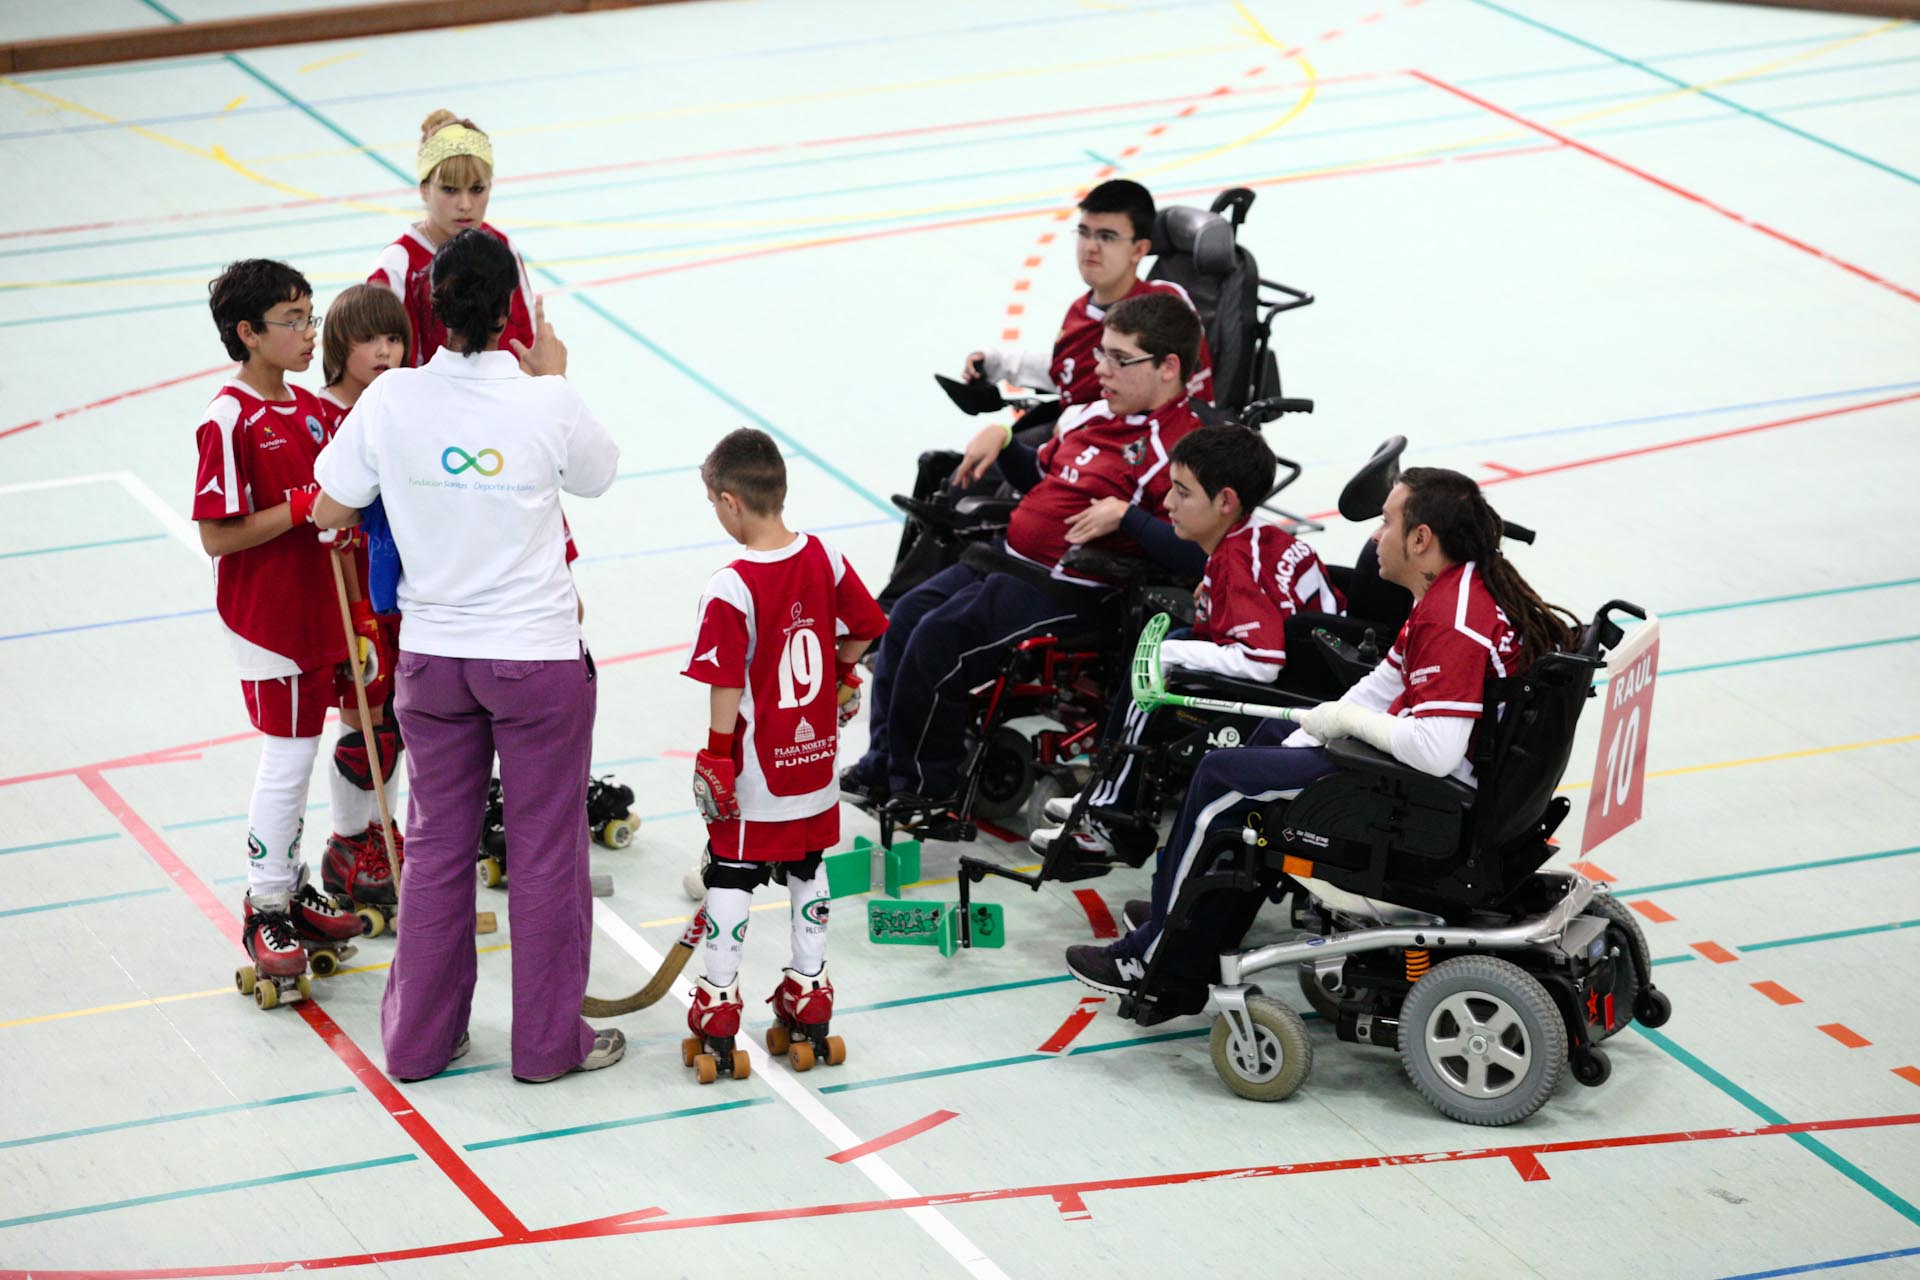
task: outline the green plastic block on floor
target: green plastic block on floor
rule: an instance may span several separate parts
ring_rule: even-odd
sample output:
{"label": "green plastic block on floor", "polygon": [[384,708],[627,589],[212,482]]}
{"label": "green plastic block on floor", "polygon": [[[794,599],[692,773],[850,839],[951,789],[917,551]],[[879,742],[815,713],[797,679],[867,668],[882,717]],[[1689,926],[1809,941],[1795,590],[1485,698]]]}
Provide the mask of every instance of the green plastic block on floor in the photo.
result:
{"label": "green plastic block on floor", "polygon": [[[998,903],[976,903],[971,905],[971,947],[978,949],[1003,948],[1005,943],[1004,906]],[[953,914],[957,917],[959,908],[956,902]]]}
{"label": "green plastic block on floor", "polygon": [[830,898],[839,898],[868,893],[872,888],[872,843],[865,837],[856,837],[853,850],[830,855],[823,859],[826,868]]}
{"label": "green plastic block on floor", "polygon": [[901,841],[886,851],[884,866],[884,888],[889,897],[898,897],[904,888],[918,881],[921,877],[921,846],[919,841]]}
{"label": "green plastic block on floor", "polygon": [[889,898],[874,898],[868,902],[868,925],[870,942],[882,945],[930,946],[939,944],[945,917],[951,904],[923,901],[912,901]]}

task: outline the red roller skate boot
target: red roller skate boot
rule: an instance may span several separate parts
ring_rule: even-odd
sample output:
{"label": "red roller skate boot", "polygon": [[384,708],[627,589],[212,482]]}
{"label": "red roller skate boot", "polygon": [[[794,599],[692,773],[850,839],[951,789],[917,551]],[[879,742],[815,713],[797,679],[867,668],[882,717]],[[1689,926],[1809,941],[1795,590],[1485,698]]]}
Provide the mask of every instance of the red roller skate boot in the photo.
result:
{"label": "red roller skate boot", "polygon": [[699,1084],[710,1084],[723,1072],[736,1080],[749,1078],[750,1064],[746,1050],[735,1046],[743,1010],[738,980],[723,988],[714,986],[703,977],[697,979],[688,1016],[688,1027],[694,1034],[682,1041],[683,1064],[695,1069]]}
{"label": "red roller skate boot", "polygon": [[352,911],[360,920],[362,933],[369,937],[378,936],[393,924],[397,903],[391,872],[377,826],[354,836],[344,836],[337,833],[330,837],[323,857],[322,870],[323,887],[337,905]]}
{"label": "red roller skate boot", "polygon": [[356,915],[339,907],[310,884],[308,869],[302,864],[295,890],[290,899],[290,916],[297,939],[305,950],[312,974],[322,977],[330,976],[357,951],[350,941],[361,936],[362,922]]}
{"label": "red roller skate boot", "polygon": [[819,1061],[836,1066],[845,1062],[846,1050],[842,1037],[828,1034],[834,990],[823,966],[818,975],[808,976],[789,968],[783,970],[783,980],[768,1001],[774,1006],[775,1024],[766,1032],[766,1045],[771,1055],[785,1054],[794,1071],[808,1071]]}
{"label": "red roller skate boot", "polygon": [[243,945],[252,963],[240,967],[235,974],[236,988],[244,995],[252,995],[261,1010],[274,1008],[288,991],[296,991],[303,998],[309,994],[306,951],[299,941],[289,911],[289,894],[262,894],[257,901],[250,892],[243,900]]}

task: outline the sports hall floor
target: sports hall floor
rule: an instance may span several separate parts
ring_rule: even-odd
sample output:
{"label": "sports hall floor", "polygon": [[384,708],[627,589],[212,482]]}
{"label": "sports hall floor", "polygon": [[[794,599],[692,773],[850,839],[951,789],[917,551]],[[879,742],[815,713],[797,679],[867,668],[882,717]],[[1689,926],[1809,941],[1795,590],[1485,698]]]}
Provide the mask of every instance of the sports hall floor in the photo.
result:
{"label": "sports hall floor", "polygon": [[[1681,0],[1174,0],[714,1],[0,81],[0,1097],[0,1274],[246,1274],[298,1265],[402,1277],[726,1274],[775,1268],[937,1276],[1330,1273],[1365,1276],[1920,1275],[1920,665],[1914,478],[1920,417],[1920,26]],[[531,259],[583,390],[624,447],[622,479],[603,500],[571,503],[589,637],[603,670],[596,762],[634,785],[646,825],[632,850],[593,853],[617,893],[598,901],[594,991],[630,990],[684,925],[680,877],[701,838],[685,783],[704,703],[677,671],[699,586],[728,553],[692,469],[718,434],[751,422],[791,451],[793,520],[838,541],[871,583],[885,578],[915,454],[970,431],[928,378],[1004,332],[1043,346],[1077,285],[1062,221],[1078,187],[1119,171],[1174,203],[1245,183],[1260,193],[1244,236],[1266,272],[1320,298],[1277,324],[1288,391],[1320,403],[1269,436],[1308,469],[1288,505],[1317,513],[1382,436],[1408,434],[1412,460],[1467,469],[1540,541],[1517,560],[1547,596],[1586,612],[1617,595],[1664,616],[1645,820],[1589,856],[1642,916],[1675,1017],[1615,1040],[1610,1084],[1562,1091],[1525,1125],[1492,1132],[1449,1123],[1416,1097],[1390,1053],[1339,1044],[1317,1023],[1315,1075],[1285,1104],[1242,1102],[1214,1078],[1199,1018],[1141,1031],[1065,977],[1060,957],[1102,914],[1142,891],[1144,871],[1033,894],[1003,881],[1008,946],[955,956],[867,943],[861,902],[843,902],[831,949],[850,1061],[800,1077],[758,1055],[751,1080],[699,1088],[677,1059],[678,1003],[624,1019],[633,1047],[617,1069],[531,1089],[504,1071],[511,906],[483,958],[471,1057],[435,1081],[396,1088],[377,1072],[382,939],[306,1007],[262,1013],[231,990],[247,795],[256,755],[187,512],[195,422],[224,370],[203,285],[230,258],[275,255],[303,267],[327,303],[412,216],[416,123],[439,105],[476,118],[497,141],[493,214]],[[20,35],[247,12],[240,0],[5,7]],[[770,897],[747,946],[746,986],[772,988],[785,921]],[[1590,713],[1570,772],[1572,857],[1599,720]],[[931,847],[920,897],[948,897],[954,847]],[[1349,557],[1366,530],[1332,520],[1321,549]]]}

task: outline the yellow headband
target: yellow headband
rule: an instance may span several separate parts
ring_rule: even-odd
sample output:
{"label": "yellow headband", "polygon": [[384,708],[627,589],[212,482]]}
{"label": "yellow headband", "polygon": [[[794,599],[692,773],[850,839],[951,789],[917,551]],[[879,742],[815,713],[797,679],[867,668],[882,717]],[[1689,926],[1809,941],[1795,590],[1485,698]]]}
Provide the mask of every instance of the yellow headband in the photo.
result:
{"label": "yellow headband", "polygon": [[418,182],[426,182],[438,166],[447,159],[461,155],[471,156],[485,163],[490,171],[494,163],[490,140],[483,132],[455,122],[438,130],[422,143],[417,156],[416,169]]}

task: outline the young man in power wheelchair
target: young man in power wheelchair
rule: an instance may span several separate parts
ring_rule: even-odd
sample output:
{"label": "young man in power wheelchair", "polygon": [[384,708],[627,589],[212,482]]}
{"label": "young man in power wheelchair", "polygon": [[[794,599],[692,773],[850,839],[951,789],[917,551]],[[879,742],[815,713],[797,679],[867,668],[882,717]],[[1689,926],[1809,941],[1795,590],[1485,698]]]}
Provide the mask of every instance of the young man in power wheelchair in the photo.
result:
{"label": "young man in power wheelchair", "polygon": [[[1498,552],[1503,524],[1468,477],[1424,467],[1405,472],[1388,497],[1377,542],[1383,576],[1412,590],[1417,600],[1389,658],[1341,699],[1289,715],[1300,727],[1290,738],[1270,719],[1248,747],[1211,753],[1201,762],[1157,866],[1148,918],[1114,945],[1069,948],[1068,970],[1084,983],[1122,996],[1121,1012],[1145,1024],[1219,1005],[1212,1043],[1215,1067],[1234,1091],[1267,1101],[1289,1096],[1307,1076],[1313,1051],[1300,1016],[1244,981],[1253,972],[1298,964],[1308,997],[1346,1039],[1395,1046],[1415,1087],[1447,1116],[1492,1126],[1523,1120],[1547,1100],[1570,1058],[1578,1081],[1597,1086],[1610,1070],[1598,1043],[1633,1018],[1658,1026],[1671,1009],[1653,984],[1645,944],[1630,914],[1576,874],[1539,872],[1568,803],[1551,798],[1570,755],[1575,724],[1605,650],[1621,637],[1606,606],[1576,642],[1566,614],[1542,602]],[[1267,895],[1292,890],[1296,919],[1313,937],[1231,955]]]}

